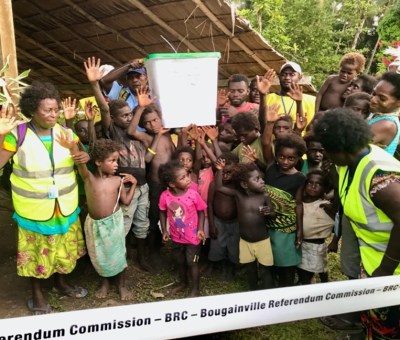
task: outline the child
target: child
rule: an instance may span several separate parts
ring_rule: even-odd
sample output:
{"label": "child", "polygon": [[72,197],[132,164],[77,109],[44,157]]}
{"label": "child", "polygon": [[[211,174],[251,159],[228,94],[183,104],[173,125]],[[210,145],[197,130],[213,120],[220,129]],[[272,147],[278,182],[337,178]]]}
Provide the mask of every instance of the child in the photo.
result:
{"label": "child", "polygon": [[[239,229],[239,225],[237,219],[237,210],[235,198],[216,190],[214,181],[210,186],[208,194],[208,214],[210,234],[211,239],[208,259],[214,263],[223,261],[222,266],[223,278],[229,281],[234,278],[235,270],[235,266],[239,264],[239,242],[240,238]],[[229,152],[221,154],[221,159],[225,159],[225,166],[222,171],[222,184],[228,188],[235,189],[235,184],[233,180],[233,166],[239,162],[238,157]]]}
{"label": "child", "polygon": [[257,159],[262,163],[264,163],[264,159],[261,142],[260,131],[260,124],[257,116],[250,112],[239,112],[232,120],[232,126],[235,132],[237,137],[241,143],[231,152],[239,157],[239,162],[243,163],[250,162],[243,154],[242,150],[244,146],[249,146],[254,149],[257,155]]}
{"label": "child", "polygon": [[301,261],[302,224],[303,218],[301,195],[301,188],[305,180],[305,176],[294,167],[307,149],[302,138],[296,134],[292,133],[276,140],[275,149],[275,161],[270,162],[269,166],[265,174],[266,189],[273,203],[275,210],[276,217],[267,220],[267,225],[270,229],[270,233],[275,267],[278,277],[278,283],[279,287],[294,286],[296,267]]}
{"label": "child", "polygon": [[370,115],[371,114],[370,109],[370,103],[371,97],[372,96],[367,93],[363,92],[357,92],[351,94],[347,96],[344,102],[344,107],[352,109],[355,112],[359,114],[365,119],[367,119]]}
{"label": "child", "polygon": [[[133,198],[137,181],[132,175],[121,173],[122,178],[114,175],[118,167],[119,152],[120,148],[119,144],[111,140],[102,139],[95,142],[92,154],[92,159],[96,168],[94,175],[90,172],[85,164],[78,164],[78,170],[84,182],[89,212],[85,222],[85,228],[86,243],[91,261],[98,274],[103,277],[103,284],[96,294],[97,298],[105,298],[109,292],[110,286],[109,278],[116,276],[118,288],[121,300],[128,300],[132,297],[126,285],[125,276],[125,270],[127,266],[123,214],[118,202],[129,205]],[[60,136],[60,143],[71,150],[72,158],[78,150],[77,145],[73,142],[68,141],[66,136]],[[123,183],[131,183],[130,191],[123,190]]]}
{"label": "child", "polygon": [[[192,297],[200,295],[199,276],[199,268],[198,263],[201,244],[200,241],[206,240],[203,229],[204,223],[204,212],[207,206],[196,191],[190,188],[192,182],[186,168],[177,160],[166,163],[160,167],[160,178],[168,189],[161,194],[159,202],[160,216],[160,221],[163,234],[163,240],[167,242],[170,236],[173,243],[173,254],[178,265],[179,277],[180,281],[178,287],[173,291],[176,292],[186,289],[188,283],[187,280],[188,269],[192,282],[192,289],[189,295]],[[167,230],[167,218],[169,226],[169,233]]]}
{"label": "child", "polygon": [[[101,79],[100,64],[100,60],[90,56],[84,63],[88,80],[89,80],[101,113],[101,120],[104,134],[109,138],[117,142],[122,146],[118,160],[118,167],[117,174],[122,173],[129,173],[135,177],[137,181],[137,188],[134,197],[129,206],[121,206],[124,216],[124,224],[127,235],[131,229],[136,239],[138,263],[141,269],[148,271],[152,270],[145,258],[145,248],[149,227],[148,211],[149,205],[149,188],[146,179],[146,168],[145,159],[147,151],[143,144],[139,141],[134,139],[128,134],[128,130],[133,118],[131,110],[126,101],[120,100],[113,100],[107,103],[104,98],[99,85],[99,80]],[[129,185],[125,185],[124,190],[129,190]]]}
{"label": "child", "polygon": [[250,291],[258,289],[258,282],[257,263],[259,267],[262,284],[262,289],[272,288],[272,282],[271,267],[273,264],[273,258],[268,228],[266,226],[266,222],[269,217],[273,216],[273,210],[271,202],[265,190],[264,182],[262,178],[259,170],[254,163],[241,163],[236,165],[234,169],[234,181],[236,181],[236,188],[234,189],[228,186],[224,186],[222,180],[222,171],[226,165],[225,160],[221,159],[216,162],[217,172],[215,182],[215,190],[227,195],[234,197],[236,202],[240,236],[239,253],[240,263],[245,264],[247,269],[247,273]]}
{"label": "child", "polygon": [[315,113],[343,106],[343,100],[342,96],[353,79],[364,70],[365,62],[365,58],[362,54],[352,52],[344,55],[340,62],[339,75],[330,75],[324,83],[318,93],[316,98]]}
{"label": "child", "polygon": [[190,188],[198,192],[198,178],[201,165],[201,159],[195,159],[195,151],[189,146],[181,146],[176,149],[172,156],[172,160],[178,160],[188,173],[189,177],[191,180]]}
{"label": "child", "polygon": [[[310,284],[313,277],[314,273],[327,273],[327,247],[324,240],[331,234],[334,221],[334,217],[326,214],[332,210],[326,209],[325,211],[325,206],[330,205],[329,201],[323,199],[324,195],[328,188],[328,181],[322,170],[315,170],[308,173],[303,192],[303,232],[302,255],[302,260],[298,267],[299,280],[301,284]],[[326,282],[328,281],[326,276]]]}
{"label": "child", "polygon": [[[162,239],[158,224],[159,220],[159,214],[158,203],[161,192],[165,189],[158,177],[159,167],[169,161],[175,149],[174,145],[169,134],[169,130],[162,127],[161,113],[158,107],[153,103],[154,99],[149,99],[147,91],[141,89],[137,91],[138,105],[134,111],[134,115],[128,130],[128,134],[141,142],[147,150],[145,160],[150,165],[147,174],[147,180],[149,187],[149,195],[150,205],[148,214],[150,223],[148,239],[149,243],[150,259],[154,266],[161,265],[160,250]],[[137,131],[138,126],[146,130],[144,131]]]}
{"label": "child", "polygon": [[239,142],[235,132],[232,127],[231,121],[229,118],[225,123],[221,123],[219,126],[218,143],[220,148],[222,152],[227,152],[232,150],[237,146]]}
{"label": "child", "polygon": [[301,170],[305,175],[309,172],[315,170],[320,169],[323,161],[324,155],[324,150],[321,143],[315,139],[315,138],[311,133],[303,138],[306,143],[307,151],[306,150],[307,159],[303,162]]}

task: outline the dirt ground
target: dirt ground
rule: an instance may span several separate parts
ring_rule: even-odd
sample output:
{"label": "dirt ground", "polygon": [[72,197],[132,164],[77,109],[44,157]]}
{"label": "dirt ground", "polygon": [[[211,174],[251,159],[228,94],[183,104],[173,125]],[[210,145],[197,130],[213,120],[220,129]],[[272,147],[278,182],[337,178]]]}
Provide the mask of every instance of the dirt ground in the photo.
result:
{"label": "dirt ground", "polygon": [[[17,227],[12,219],[12,205],[9,195],[0,187],[0,224],[1,228],[0,247],[0,301],[2,302],[0,306],[0,318],[10,318],[31,315],[26,306],[26,301],[31,295],[29,278],[19,277],[16,272]],[[111,291],[107,298],[100,300],[95,298],[94,293],[99,286],[101,281],[91,265],[88,257],[80,259],[77,266],[74,271],[68,278],[71,284],[86,287],[89,292],[88,296],[82,299],[75,299],[63,296],[60,296],[52,291],[52,279],[44,281],[44,290],[49,301],[55,311],[68,311],[120,305],[138,302],[154,301],[155,300],[150,294],[150,289],[146,289],[146,294],[138,294],[143,291],[149,280],[149,275],[138,268],[133,260],[129,260],[129,267],[127,272],[128,282],[130,282],[134,296],[132,301],[121,302],[115,289]]]}

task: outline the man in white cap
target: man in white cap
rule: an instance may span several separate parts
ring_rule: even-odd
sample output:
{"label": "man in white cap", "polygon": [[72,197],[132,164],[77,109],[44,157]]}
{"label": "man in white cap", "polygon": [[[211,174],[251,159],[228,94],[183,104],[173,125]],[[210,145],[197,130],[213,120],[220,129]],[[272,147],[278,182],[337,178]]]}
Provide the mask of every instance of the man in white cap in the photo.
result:
{"label": "man in white cap", "polygon": [[[279,93],[267,93],[269,92],[268,85],[265,89],[268,91],[263,91],[266,96],[266,105],[269,106],[276,104],[280,107],[278,113],[284,115],[284,114],[292,116],[293,122],[296,122],[297,105],[301,105],[303,114],[307,116],[308,123],[311,122],[314,115],[315,107],[315,97],[313,96],[301,93],[298,88],[298,84],[302,76],[302,71],[300,65],[294,62],[288,61],[281,67],[279,75],[280,89]],[[271,75],[276,74],[273,71]],[[265,80],[261,81],[265,83]]]}
{"label": "man in white cap", "polygon": [[[147,86],[147,76],[145,68],[139,59],[136,59],[118,68],[113,70],[107,74],[100,80],[100,84],[107,97],[111,100],[120,99],[126,101],[132,111],[138,104],[137,95],[137,90],[143,87]],[[120,84],[117,80],[124,76],[126,74],[126,86]]]}

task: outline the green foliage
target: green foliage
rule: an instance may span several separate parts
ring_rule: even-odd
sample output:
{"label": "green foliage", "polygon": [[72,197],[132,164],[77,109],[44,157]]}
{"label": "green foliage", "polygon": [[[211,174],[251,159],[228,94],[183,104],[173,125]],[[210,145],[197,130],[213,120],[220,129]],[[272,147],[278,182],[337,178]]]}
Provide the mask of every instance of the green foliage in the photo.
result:
{"label": "green foliage", "polygon": [[17,111],[17,103],[15,103],[15,98],[19,98],[19,94],[21,90],[28,86],[23,80],[29,76],[30,70],[27,70],[23,72],[15,78],[10,77],[5,75],[9,67],[9,58],[7,57],[6,61],[3,66],[0,70],[0,106],[4,106],[7,108],[11,106],[14,110],[14,112],[24,119],[23,114]]}
{"label": "green foliage", "polygon": [[[370,52],[376,42],[375,17],[380,16],[391,2],[380,0],[343,0],[339,2],[332,0],[247,0],[245,8],[240,11],[241,15],[247,18],[258,31],[270,42],[272,46],[285,55],[288,59],[300,63],[305,73],[313,76],[313,81],[316,86],[320,86],[329,74],[334,74],[338,72],[338,66],[340,58],[349,51],[357,51],[364,54],[366,58],[370,58]],[[400,30],[400,25],[397,20],[397,29]]]}

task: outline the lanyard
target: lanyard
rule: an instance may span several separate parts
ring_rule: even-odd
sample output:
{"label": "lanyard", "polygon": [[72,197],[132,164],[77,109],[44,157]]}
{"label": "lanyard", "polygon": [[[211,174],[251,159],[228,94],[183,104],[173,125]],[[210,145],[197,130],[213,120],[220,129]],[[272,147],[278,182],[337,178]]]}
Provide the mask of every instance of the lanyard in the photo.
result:
{"label": "lanyard", "polygon": [[291,105],[288,112],[286,109],[285,102],[284,103],[283,97],[284,96],[280,95],[281,102],[283,106],[285,115],[287,115],[291,113],[292,108],[294,104],[294,101],[292,101]]}

